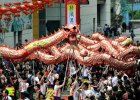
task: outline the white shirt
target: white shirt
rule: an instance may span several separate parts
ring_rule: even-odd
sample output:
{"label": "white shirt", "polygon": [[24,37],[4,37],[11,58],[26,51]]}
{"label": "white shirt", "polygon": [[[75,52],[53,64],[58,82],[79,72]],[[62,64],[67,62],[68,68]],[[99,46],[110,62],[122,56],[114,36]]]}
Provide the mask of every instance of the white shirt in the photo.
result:
{"label": "white shirt", "polygon": [[76,72],[76,71],[74,66],[71,66],[70,69],[70,74],[71,76],[77,73]]}
{"label": "white shirt", "polygon": [[55,80],[54,76],[49,76],[48,78],[52,86],[54,84],[54,80]]}
{"label": "white shirt", "polygon": [[118,80],[117,76],[116,76],[112,78],[112,83],[113,87],[117,85],[118,81]]}
{"label": "white shirt", "polygon": [[47,94],[46,93],[46,87],[47,83],[42,83],[44,84],[40,85],[40,89],[43,95]]}
{"label": "white shirt", "polygon": [[76,71],[74,66],[71,60],[69,65],[70,67],[70,74],[71,76],[77,73],[76,72]]}
{"label": "white shirt", "polygon": [[59,85],[55,85],[54,88],[54,96],[61,97],[60,88],[60,86]]}
{"label": "white shirt", "polygon": [[96,91],[95,91],[93,87],[91,87],[92,92],[93,90],[93,95],[94,95],[97,100],[99,100],[97,98],[101,97],[100,96],[100,93]]}
{"label": "white shirt", "polygon": [[92,90],[83,90],[82,93],[82,99],[85,100],[85,99],[88,95],[88,97],[95,95],[94,94]]}
{"label": "white shirt", "polygon": [[38,83],[39,83],[39,79],[38,76],[33,79]]}
{"label": "white shirt", "polygon": [[29,83],[25,82],[21,79],[19,79],[19,90],[20,92],[24,92],[28,90],[26,89],[29,87]]}
{"label": "white shirt", "polygon": [[89,70],[87,69],[89,68],[84,68],[83,71],[83,77],[88,77]]}
{"label": "white shirt", "polygon": [[72,88],[70,88],[70,95],[72,95],[72,92],[74,92],[73,98],[75,99],[73,100],[80,100],[78,99],[79,97],[79,92],[78,94],[77,89],[79,88],[79,84],[76,80],[76,85],[74,89],[74,91],[72,91]]}
{"label": "white shirt", "polygon": [[[12,100],[12,99],[9,95],[8,97],[7,95],[6,100]],[[4,98],[1,100],[5,100],[5,96]]]}
{"label": "white shirt", "polygon": [[108,84],[112,85],[111,84],[112,77],[110,75],[108,78]]}

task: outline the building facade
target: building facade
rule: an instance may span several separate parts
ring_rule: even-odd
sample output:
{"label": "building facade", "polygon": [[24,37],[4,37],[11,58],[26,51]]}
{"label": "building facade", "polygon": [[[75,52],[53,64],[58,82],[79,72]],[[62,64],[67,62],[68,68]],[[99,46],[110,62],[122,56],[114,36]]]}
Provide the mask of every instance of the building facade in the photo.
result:
{"label": "building facade", "polygon": [[[89,0],[89,4],[83,4],[85,5],[81,4],[80,7],[80,21],[81,33],[83,33],[85,35],[90,35],[97,30],[97,26],[100,25],[101,25],[103,28],[105,24],[106,24],[110,25],[111,23],[111,15],[110,11],[111,5],[111,1],[109,0]],[[65,4],[63,3],[59,3],[61,4],[56,4],[55,6],[48,8],[46,8],[46,23],[49,23],[48,27],[50,28],[47,31],[47,33],[49,33],[48,31],[53,32],[53,30],[54,30],[64,25],[65,25],[65,17],[66,19],[65,12]]]}
{"label": "building facade", "polygon": [[[15,18],[11,15],[12,20],[8,21],[9,20],[5,20],[3,19],[7,17],[5,16],[4,15],[0,21],[0,43],[3,43],[12,47],[16,47],[16,45],[21,44],[25,44],[25,40],[31,40],[33,39],[32,20],[32,15],[26,15],[22,13],[20,13],[20,17],[17,17]],[[2,5],[3,8],[4,6],[4,4],[17,2],[22,2],[25,0],[1,0],[0,2]],[[31,1],[33,0],[28,0]]]}

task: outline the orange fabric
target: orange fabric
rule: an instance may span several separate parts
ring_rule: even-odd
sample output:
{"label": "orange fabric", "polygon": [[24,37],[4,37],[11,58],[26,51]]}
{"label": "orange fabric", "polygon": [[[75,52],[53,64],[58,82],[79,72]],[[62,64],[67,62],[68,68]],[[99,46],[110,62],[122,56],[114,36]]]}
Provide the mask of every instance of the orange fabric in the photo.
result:
{"label": "orange fabric", "polygon": [[48,76],[48,74],[50,73],[46,72],[46,76]]}
{"label": "orange fabric", "polygon": [[56,91],[56,96],[58,96],[58,94],[59,90]]}
{"label": "orange fabric", "polygon": [[68,96],[63,96],[62,99],[67,100],[68,100]]}
{"label": "orange fabric", "polygon": [[72,93],[72,96],[74,96],[74,90]]}

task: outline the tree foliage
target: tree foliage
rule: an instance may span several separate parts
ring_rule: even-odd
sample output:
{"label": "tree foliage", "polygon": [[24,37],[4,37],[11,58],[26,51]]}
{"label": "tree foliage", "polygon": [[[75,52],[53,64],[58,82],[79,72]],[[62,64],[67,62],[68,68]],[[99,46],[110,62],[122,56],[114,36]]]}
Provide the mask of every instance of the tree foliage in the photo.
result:
{"label": "tree foliage", "polygon": [[140,19],[140,11],[135,11],[133,18],[135,20],[136,20]]}
{"label": "tree foliage", "polygon": [[[112,25],[115,22],[116,25],[116,20],[118,25],[119,24],[122,23],[123,20],[123,15],[130,11],[130,7],[129,7],[128,2],[129,2],[129,0],[120,0],[120,4],[121,4],[120,14],[119,15],[116,15],[116,11],[115,12],[116,2],[115,2],[116,0],[114,0],[112,1],[112,7],[111,10],[113,9],[113,11],[111,11],[112,13],[111,13],[111,21],[112,21]],[[114,21],[115,20],[115,21]]]}

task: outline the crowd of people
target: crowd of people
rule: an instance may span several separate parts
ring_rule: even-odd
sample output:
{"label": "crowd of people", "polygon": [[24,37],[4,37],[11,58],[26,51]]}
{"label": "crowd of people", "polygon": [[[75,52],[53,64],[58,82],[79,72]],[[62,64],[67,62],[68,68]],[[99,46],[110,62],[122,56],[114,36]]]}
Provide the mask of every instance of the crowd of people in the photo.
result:
{"label": "crowd of people", "polygon": [[119,27],[117,30],[117,27],[113,25],[109,26],[110,25],[105,24],[103,28],[101,25],[98,25],[97,30],[97,32],[102,33],[100,34],[105,33],[103,35],[109,38],[113,38],[113,37],[121,35],[122,33]]}
{"label": "crowd of people", "polygon": [[65,63],[63,63],[55,65],[48,65],[41,63],[36,62],[34,61],[19,63],[16,64],[9,61],[3,60],[2,61],[0,68],[0,100],[67,100],[64,98],[62,98],[62,94],[67,91],[68,100],[139,100],[140,96],[140,73],[138,67],[135,72],[136,73],[127,74],[124,72],[115,70],[108,65],[92,66],[85,66],[78,64],[77,64],[75,60],[68,61]]}
{"label": "crowd of people", "polygon": [[114,37],[122,35],[122,34],[127,32],[127,30],[129,30],[130,36],[132,39],[133,41],[135,36],[133,29],[132,28],[132,23],[129,23],[128,27],[127,25],[124,21],[122,24],[123,25],[112,25],[110,26],[107,24],[106,23],[103,27],[100,25],[97,26],[97,30],[96,31],[102,34],[103,32],[103,35],[109,38],[114,38]]}

